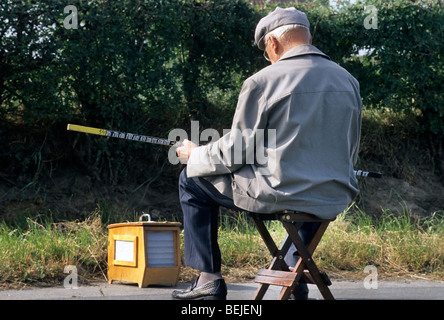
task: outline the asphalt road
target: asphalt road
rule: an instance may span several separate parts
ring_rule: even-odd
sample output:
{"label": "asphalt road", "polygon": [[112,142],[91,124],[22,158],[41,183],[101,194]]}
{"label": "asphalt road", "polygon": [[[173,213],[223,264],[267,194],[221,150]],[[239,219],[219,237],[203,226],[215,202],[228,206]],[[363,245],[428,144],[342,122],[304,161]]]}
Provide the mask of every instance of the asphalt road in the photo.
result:
{"label": "asphalt road", "polygon": [[[152,286],[145,288],[140,288],[134,284],[112,283],[101,282],[90,285],[79,285],[77,289],[73,288],[64,288],[63,284],[57,287],[43,288],[30,288],[19,290],[6,290],[0,291],[0,300],[171,300],[171,292],[178,288],[186,288],[189,283],[179,283],[177,287]],[[444,282],[398,280],[396,281],[379,281],[373,284],[373,288],[366,288],[363,281],[334,281],[330,288],[336,300],[444,300]],[[256,283],[234,283],[228,285],[228,300],[251,300],[257,285]],[[280,287],[270,286],[264,300],[275,300],[279,293]],[[310,293],[309,300],[321,300],[322,296],[314,285],[309,285]]]}

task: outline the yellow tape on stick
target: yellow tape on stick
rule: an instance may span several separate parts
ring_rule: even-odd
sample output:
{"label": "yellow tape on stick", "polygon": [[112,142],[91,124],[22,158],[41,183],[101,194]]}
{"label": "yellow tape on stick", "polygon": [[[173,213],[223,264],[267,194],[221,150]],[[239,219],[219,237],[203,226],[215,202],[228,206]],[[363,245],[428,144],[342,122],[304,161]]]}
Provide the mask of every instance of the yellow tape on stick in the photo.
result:
{"label": "yellow tape on stick", "polygon": [[117,131],[103,129],[84,126],[72,124],[68,124],[66,130],[98,135],[109,137],[123,139],[127,140],[143,142],[169,146],[176,144],[176,141],[169,140],[155,137],[140,135],[129,133],[125,133]]}

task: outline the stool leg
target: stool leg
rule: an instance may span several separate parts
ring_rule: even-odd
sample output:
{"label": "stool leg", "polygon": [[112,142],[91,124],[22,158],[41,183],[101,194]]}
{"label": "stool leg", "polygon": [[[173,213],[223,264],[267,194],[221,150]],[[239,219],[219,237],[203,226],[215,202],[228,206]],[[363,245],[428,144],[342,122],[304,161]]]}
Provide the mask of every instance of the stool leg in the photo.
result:
{"label": "stool leg", "polygon": [[257,219],[253,216],[253,221],[264,242],[273,258],[273,260],[269,268],[271,270],[280,270],[289,271],[288,265],[287,265],[284,260],[285,255],[289,248],[291,244],[291,240],[285,241],[279,250],[262,220]]}
{"label": "stool leg", "polygon": [[[292,244],[291,239],[287,237],[278,250],[278,248],[275,243],[262,220],[256,218],[252,216],[253,221],[255,225],[270,253],[274,257],[268,269],[271,270],[280,270],[289,271],[288,265],[285,263],[284,258],[286,253]],[[261,283],[253,296],[253,300],[261,300],[264,296],[269,287],[269,284]]]}
{"label": "stool leg", "polygon": [[[299,280],[302,275],[304,268],[304,264],[309,271],[315,283],[318,287],[325,300],[333,300],[334,298],[329,289],[325,284],[315,263],[312,258],[311,254],[312,255],[328,225],[328,222],[325,222],[320,225],[314,236],[312,240],[307,247],[305,245],[302,240],[298,234],[298,228],[291,223],[287,222],[282,222],[289,236],[296,247],[300,256],[300,258],[295,268],[298,275],[295,281],[295,283]],[[290,293],[293,288],[294,288],[295,284],[289,288]],[[289,296],[288,291],[281,294]]]}
{"label": "stool leg", "polygon": [[[298,215],[298,223],[293,224],[291,216],[287,214],[284,218],[271,218],[271,220],[280,220],[287,231],[287,236],[279,249],[272,238],[263,221],[259,216],[252,214],[251,217],[256,227],[273,258],[273,259],[268,269],[258,273],[257,279],[261,279],[256,282],[260,282],[253,299],[258,300],[263,298],[270,284],[280,285],[284,287],[281,291],[279,298],[281,300],[288,299],[291,293],[304,274],[304,269],[307,268],[309,273],[307,276],[316,284],[324,298],[333,300],[334,298],[321,275],[315,263],[311,257],[329,224],[329,221],[324,221],[320,223],[318,228],[312,238],[306,246],[302,240],[298,233],[301,223],[308,217],[302,217]],[[295,273],[290,273],[289,268],[284,259],[285,256],[289,249],[292,243],[295,245],[300,257],[295,266]],[[309,219],[308,221],[314,221]]]}
{"label": "stool leg", "polygon": [[253,297],[253,300],[262,300],[265,294],[269,287],[269,285],[267,284],[260,283],[259,286],[256,291]]}

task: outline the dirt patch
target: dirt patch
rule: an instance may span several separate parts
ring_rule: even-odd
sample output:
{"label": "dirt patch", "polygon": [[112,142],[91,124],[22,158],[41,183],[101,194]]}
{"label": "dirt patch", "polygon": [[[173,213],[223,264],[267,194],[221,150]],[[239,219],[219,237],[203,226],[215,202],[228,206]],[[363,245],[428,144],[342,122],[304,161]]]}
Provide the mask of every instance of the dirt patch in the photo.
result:
{"label": "dirt patch", "polygon": [[368,214],[379,216],[383,210],[389,210],[394,213],[408,213],[413,216],[429,216],[435,213],[444,211],[444,186],[437,175],[426,172],[419,172],[412,181],[405,180],[385,175],[380,179],[370,179],[372,178],[361,179],[361,187],[360,206],[362,210]]}
{"label": "dirt patch", "polygon": [[[178,195],[177,184],[180,168],[176,168],[160,175],[148,183],[144,184],[128,182],[124,184],[111,185],[75,171],[67,171],[56,174],[43,183],[33,184],[26,184],[20,187],[4,180],[0,180],[0,219],[9,222],[13,222],[22,217],[30,217],[50,215],[55,220],[71,220],[82,219],[98,208],[110,215],[113,221],[121,221],[118,219],[137,219],[138,215],[144,212],[150,213],[153,219],[161,219],[181,221],[182,215]],[[361,193],[357,202],[360,208],[368,214],[377,216],[384,210],[389,210],[395,213],[408,213],[414,216],[428,216],[444,210],[444,186],[438,176],[423,170],[417,170],[414,179],[401,179],[385,174],[382,169],[383,175],[382,179],[360,178]]]}
{"label": "dirt patch", "polygon": [[117,185],[111,185],[74,171],[69,171],[54,175],[46,181],[35,184],[28,184],[24,187],[0,181],[0,219],[10,223],[21,219],[21,217],[50,216],[57,221],[83,219],[98,208],[108,216],[109,220],[114,221],[128,220],[132,218],[136,219],[143,212],[150,213],[153,219],[179,220],[181,213],[177,188],[177,179],[174,172],[162,175],[150,181],[149,185],[129,182]]}

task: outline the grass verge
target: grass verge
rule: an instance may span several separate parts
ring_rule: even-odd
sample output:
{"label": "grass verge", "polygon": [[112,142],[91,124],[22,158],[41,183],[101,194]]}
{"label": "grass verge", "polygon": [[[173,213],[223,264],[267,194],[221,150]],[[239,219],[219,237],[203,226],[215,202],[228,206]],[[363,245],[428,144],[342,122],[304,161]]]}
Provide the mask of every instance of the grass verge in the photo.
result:
{"label": "grass verge", "polygon": [[444,280],[444,219],[442,215],[436,214],[430,217],[421,219],[410,216],[407,212],[397,215],[385,210],[378,219],[372,219],[364,213],[358,210],[341,214],[336,221],[331,224],[320,244],[317,254],[317,258],[324,269],[334,271],[348,271],[363,272],[366,265],[373,265],[377,267],[378,273],[388,277],[404,277],[409,276],[439,280]]}
{"label": "grass verge", "polygon": [[67,276],[64,272],[66,266],[71,265],[76,266],[80,281],[106,276],[107,260],[107,239],[106,230],[103,225],[100,216],[94,213],[83,222],[66,222],[56,223],[49,220],[41,223],[27,218],[27,225],[15,228],[4,223],[0,224],[0,287],[20,287],[28,285],[50,285],[63,283],[63,279]]}
{"label": "grass verge", "polygon": [[[394,276],[402,277],[413,276],[427,279],[444,280],[444,219],[442,215],[436,214],[428,218],[420,219],[414,218],[407,214],[398,215],[385,211],[378,220],[373,220],[357,208],[343,213],[330,225],[315,254],[317,265],[328,273],[354,272],[363,275],[364,266],[375,265],[379,274],[389,277]],[[63,269],[69,265],[76,265],[80,283],[92,280],[106,280],[107,256],[107,229],[101,218],[102,212],[98,209],[82,222],[39,222],[27,218],[27,226],[14,227],[1,222],[0,227],[0,288],[21,287],[28,285],[46,285],[61,284],[66,276]],[[223,263],[223,274],[229,279],[238,281],[253,278],[258,269],[268,266],[269,254],[259,235],[244,213],[235,216],[221,215],[219,237]],[[285,230],[276,222],[271,222],[269,226],[272,235],[278,243],[285,237]],[[182,271],[181,280],[187,280],[196,273],[185,267]]]}

